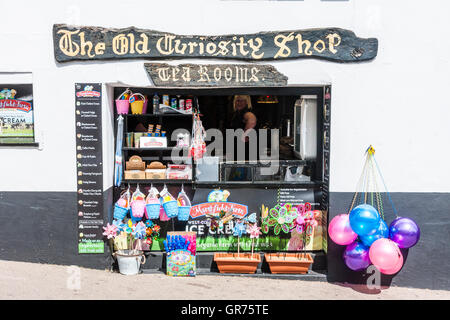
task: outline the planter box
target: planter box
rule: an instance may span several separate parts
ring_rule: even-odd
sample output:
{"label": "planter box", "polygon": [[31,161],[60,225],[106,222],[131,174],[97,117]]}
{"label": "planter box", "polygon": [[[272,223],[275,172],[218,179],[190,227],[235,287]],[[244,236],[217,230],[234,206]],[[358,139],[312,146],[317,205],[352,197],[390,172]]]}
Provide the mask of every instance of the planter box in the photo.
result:
{"label": "planter box", "polygon": [[313,261],[312,256],[308,253],[272,253],[268,254],[265,254],[265,258],[269,265],[272,274],[304,274],[308,273],[309,268]]}
{"label": "planter box", "polygon": [[214,260],[217,264],[220,273],[243,273],[250,274],[255,273],[258,265],[261,261],[261,256],[257,253],[252,254],[250,253],[240,253],[239,255],[236,253],[214,253]]}

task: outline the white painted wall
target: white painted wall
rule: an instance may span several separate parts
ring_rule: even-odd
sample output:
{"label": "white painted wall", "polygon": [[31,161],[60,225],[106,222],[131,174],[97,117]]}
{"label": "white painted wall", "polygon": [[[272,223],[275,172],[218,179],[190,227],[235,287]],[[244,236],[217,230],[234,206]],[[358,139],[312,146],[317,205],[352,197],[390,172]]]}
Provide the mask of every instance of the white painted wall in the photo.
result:
{"label": "white painted wall", "polygon": [[[17,1],[13,4],[18,10],[11,14],[2,14],[0,21],[0,72],[33,72],[36,133],[42,149],[0,148],[0,191],[76,191],[74,103],[74,82],[121,82],[145,86],[149,84],[142,61],[91,62],[57,65],[53,56],[52,25],[56,23],[110,27],[124,27],[133,26],[182,34],[208,34],[212,35],[324,27],[339,27],[352,30],[360,37],[375,37],[379,39],[378,57],[369,63],[355,64],[339,64],[315,60],[297,60],[286,62],[269,62],[289,77],[289,84],[315,84],[332,83],[331,190],[353,192],[362,167],[364,151],[369,144],[375,145],[377,158],[390,191],[405,192],[450,192],[450,172],[448,168],[450,131],[448,124],[450,116],[448,95],[450,43],[447,39],[450,22],[447,16],[450,9],[449,1],[373,0],[338,2],[323,2],[318,0],[292,1],[220,1],[216,0],[178,1],[119,1],[115,0],[54,2],[50,1]],[[111,116],[107,92],[104,87],[104,108],[103,121],[105,189],[112,185],[113,144]],[[212,60],[200,60],[204,63],[219,62]],[[1,0],[0,4],[6,7],[6,0]]]}

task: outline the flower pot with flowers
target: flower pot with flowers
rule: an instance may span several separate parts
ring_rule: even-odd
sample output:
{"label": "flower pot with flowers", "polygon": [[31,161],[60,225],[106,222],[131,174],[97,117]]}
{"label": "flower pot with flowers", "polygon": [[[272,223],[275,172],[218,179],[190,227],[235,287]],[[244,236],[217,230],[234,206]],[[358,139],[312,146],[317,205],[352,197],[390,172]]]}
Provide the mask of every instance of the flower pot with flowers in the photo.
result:
{"label": "flower pot with flowers", "polygon": [[143,242],[151,244],[153,240],[158,239],[160,229],[158,225],[154,225],[151,221],[143,222],[142,221],[133,223],[133,222],[130,218],[127,223],[123,223],[122,220],[114,220],[112,224],[107,223],[107,226],[103,227],[104,230],[103,235],[108,239],[111,250],[118,261],[119,271],[121,274],[130,275],[138,274],[140,269],[140,265],[145,263],[146,259],[143,252],[142,247]]}
{"label": "flower pot with flowers", "polygon": [[[233,230],[233,236],[237,237],[237,253],[215,253],[214,260],[217,264],[220,273],[246,273],[250,274],[256,272],[258,266],[261,261],[261,257],[259,253],[254,253],[254,239],[259,237],[260,233],[260,228],[256,226],[256,214],[254,213],[243,219],[236,219]],[[249,233],[252,240],[252,248],[251,253],[244,253],[240,252],[240,239],[245,233]]]}
{"label": "flower pot with flowers", "polygon": [[[277,205],[273,208],[263,217],[262,226],[263,233],[268,234],[271,228],[277,237],[282,232],[286,234],[294,231],[303,237],[302,245],[308,242],[313,233],[314,229],[317,225],[317,221],[315,219],[319,213],[311,210],[311,205],[308,203],[296,206],[287,203]],[[304,274],[308,272],[310,265],[314,262],[310,253],[266,253],[265,258],[269,265],[271,273],[296,273]]]}

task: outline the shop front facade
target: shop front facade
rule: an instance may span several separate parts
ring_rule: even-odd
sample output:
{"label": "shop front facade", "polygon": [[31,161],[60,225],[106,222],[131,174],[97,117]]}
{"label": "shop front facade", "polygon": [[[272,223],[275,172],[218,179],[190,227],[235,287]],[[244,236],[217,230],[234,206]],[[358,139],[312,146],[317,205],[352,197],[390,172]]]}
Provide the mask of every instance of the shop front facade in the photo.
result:
{"label": "shop front facade", "polygon": [[[183,188],[192,205],[188,219],[157,219],[163,239],[170,232],[194,232],[197,238],[197,268],[199,272],[218,272],[214,259],[214,253],[240,250],[264,253],[310,253],[314,260],[310,270],[319,278],[334,282],[367,283],[373,273],[349,270],[342,258],[344,248],[331,242],[326,231],[330,220],[349,209],[361,171],[367,146],[373,146],[393,203],[400,214],[414,219],[421,228],[421,239],[415,248],[404,253],[404,266],[397,275],[382,275],[382,284],[441,289],[448,289],[448,189],[445,159],[448,152],[442,142],[448,135],[445,122],[448,112],[438,92],[443,92],[449,60],[442,53],[448,44],[425,41],[430,50],[420,50],[420,39],[425,39],[436,23],[446,24],[438,5],[359,3],[355,1],[329,2],[316,0],[307,2],[219,1],[177,2],[177,11],[163,3],[138,4],[141,9],[127,16],[124,2],[88,4],[82,1],[59,8],[43,17],[36,17],[37,5],[29,4],[23,13],[27,24],[14,28],[5,19],[2,37],[15,39],[14,49],[6,52],[0,69],[1,85],[5,96],[13,94],[21,104],[12,107],[28,114],[25,118],[10,114],[2,117],[2,152],[0,259],[70,265],[107,269],[114,267],[111,248],[102,235],[102,227],[114,220],[114,206],[128,188],[132,195],[138,188],[146,196],[153,186],[161,193],[164,187],[176,198]],[[279,230],[264,233],[255,244],[250,237],[233,238],[233,221],[216,226],[212,215],[227,211],[231,206],[242,220],[253,218],[261,225],[269,209],[285,203],[296,205],[310,204],[317,214],[315,226],[306,238],[292,231],[283,232],[283,221],[279,220]],[[226,130],[232,128],[234,99],[241,96],[248,97],[258,124],[257,162],[237,161],[228,142],[239,140],[240,136],[229,137]],[[206,152],[199,164],[188,159],[197,114],[206,132]],[[150,272],[162,271],[166,263],[162,241],[153,241],[145,250],[147,259],[144,268]],[[118,101],[124,93],[132,93],[137,102],[143,97],[148,100],[146,112],[129,110],[119,118]],[[193,112],[154,112],[152,102],[156,96],[163,108],[165,99]],[[385,217],[388,222],[395,218],[389,202],[384,201]],[[133,156],[144,170],[127,165]],[[424,10],[430,14],[417,25],[419,12]],[[270,275],[261,262],[257,272]],[[122,168],[117,167],[117,149],[122,159]],[[428,159],[430,154],[433,165],[418,159]],[[417,31],[413,34],[403,32],[412,28]],[[269,173],[265,171],[273,165],[277,168]]]}

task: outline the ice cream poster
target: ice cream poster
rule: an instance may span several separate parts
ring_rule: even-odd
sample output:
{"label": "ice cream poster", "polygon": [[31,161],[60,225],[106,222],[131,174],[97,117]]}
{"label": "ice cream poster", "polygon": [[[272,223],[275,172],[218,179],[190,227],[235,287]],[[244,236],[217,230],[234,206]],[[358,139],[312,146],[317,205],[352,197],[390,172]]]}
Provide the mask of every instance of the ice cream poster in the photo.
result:
{"label": "ice cream poster", "polygon": [[34,143],[34,124],[33,103],[32,84],[0,84],[0,143]]}

